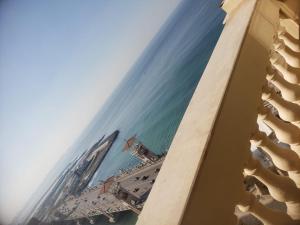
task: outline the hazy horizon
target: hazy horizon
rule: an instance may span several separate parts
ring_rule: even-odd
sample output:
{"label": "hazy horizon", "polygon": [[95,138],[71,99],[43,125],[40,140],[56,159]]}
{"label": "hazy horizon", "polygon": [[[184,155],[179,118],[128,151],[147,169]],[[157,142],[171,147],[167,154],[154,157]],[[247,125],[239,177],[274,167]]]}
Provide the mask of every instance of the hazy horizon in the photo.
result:
{"label": "hazy horizon", "polygon": [[[0,222],[7,225],[25,205],[29,198],[43,181],[45,177],[68,148],[73,144],[90,122],[127,72],[134,63],[180,1],[178,0],[143,2],[131,1],[124,3],[113,1],[109,2],[101,1],[96,1],[89,4],[84,4],[78,1],[66,1],[62,2],[54,1],[48,1],[43,3],[36,1],[23,2],[19,1],[4,1],[0,3],[0,46],[2,50],[0,54],[0,104],[0,120],[2,125],[0,130],[1,144],[1,168],[3,172],[0,177],[1,182],[0,195]],[[151,10],[156,10],[155,16]]]}

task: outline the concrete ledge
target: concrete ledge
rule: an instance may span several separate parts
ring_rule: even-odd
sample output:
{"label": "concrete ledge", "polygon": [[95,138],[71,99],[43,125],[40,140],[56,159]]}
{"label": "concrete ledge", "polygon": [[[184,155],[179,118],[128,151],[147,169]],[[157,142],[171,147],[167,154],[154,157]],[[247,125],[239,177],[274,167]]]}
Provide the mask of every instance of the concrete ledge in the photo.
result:
{"label": "concrete ledge", "polygon": [[[137,225],[174,225],[185,224],[190,225],[194,222],[200,224],[195,218],[185,218],[187,206],[189,210],[197,210],[196,208],[192,209],[189,203],[192,192],[201,166],[206,158],[207,148],[221,107],[238,58],[240,53],[241,47],[245,39],[256,4],[257,0],[248,0],[240,4],[238,9],[233,12],[224,29],[200,82],[189,105],[182,121],[176,134],[168,154],[157,179],[142,212],[139,217]],[[232,214],[232,218],[227,221],[235,222]],[[218,177],[211,177],[211,179],[218,179]]]}

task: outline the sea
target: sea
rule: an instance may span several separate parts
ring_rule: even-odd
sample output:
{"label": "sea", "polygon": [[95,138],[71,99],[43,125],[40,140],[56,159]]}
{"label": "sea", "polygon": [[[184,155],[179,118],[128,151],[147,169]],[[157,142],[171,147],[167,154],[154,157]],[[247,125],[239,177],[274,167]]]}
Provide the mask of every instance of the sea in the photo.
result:
{"label": "sea", "polygon": [[[108,135],[116,130],[120,131],[119,135],[89,184],[89,186],[93,186],[113,175],[118,174],[119,170],[131,168],[140,162],[135,157],[122,150],[126,139],[134,135],[152,151],[158,154],[167,152],[181,120],[219,37],[223,27],[224,12],[219,8],[220,0],[182,0],[133,66],[90,124],[83,132],[81,136],[59,163],[58,168],[63,168],[73,159],[89,148],[104,135]],[[138,217],[132,212],[121,212],[115,225],[132,225],[136,223]],[[105,217],[99,216],[94,224],[103,225],[110,224]],[[80,224],[89,224],[87,220]]]}

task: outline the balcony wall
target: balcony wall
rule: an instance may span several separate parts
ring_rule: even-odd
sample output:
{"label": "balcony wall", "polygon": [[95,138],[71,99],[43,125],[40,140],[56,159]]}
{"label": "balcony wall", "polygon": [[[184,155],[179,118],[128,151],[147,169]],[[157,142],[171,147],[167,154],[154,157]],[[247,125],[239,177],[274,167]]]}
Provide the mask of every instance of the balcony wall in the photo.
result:
{"label": "balcony wall", "polygon": [[[276,1],[268,0],[247,0],[233,1],[229,0],[224,2],[224,7],[227,11],[226,24],[204,73],[194,94],[176,134],[156,182],[140,215],[137,224],[142,225],[221,225],[238,224],[237,208],[242,211],[248,211],[266,224],[273,224],[272,220],[278,218],[279,223],[273,225],[300,224],[298,218],[293,218],[285,212],[276,213],[264,209],[262,204],[247,192],[244,185],[246,171],[260,180],[266,183],[260,174],[256,174],[254,169],[249,169],[257,162],[252,160],[250,148],[250,142],[254,133],[257,133],[257,122],[258,114],[264,119],[264,110],[270,110],[261,107],[263,88],[267,83],[266,75],[270,72],[270,50],[274,48],[274,39],[283,25],[296,37],[295,20],[291,25],[288,18],[280,19],[282,4]],[[273,182],[266,184],[271,193],[274,188]],[[281,128],[277,128],[273,132],[275,136]],[[275,73],[273,67],[270,73]],[[298,158],[294,162],[299,163]],[[294,189],[295,184],[291,183]]]}

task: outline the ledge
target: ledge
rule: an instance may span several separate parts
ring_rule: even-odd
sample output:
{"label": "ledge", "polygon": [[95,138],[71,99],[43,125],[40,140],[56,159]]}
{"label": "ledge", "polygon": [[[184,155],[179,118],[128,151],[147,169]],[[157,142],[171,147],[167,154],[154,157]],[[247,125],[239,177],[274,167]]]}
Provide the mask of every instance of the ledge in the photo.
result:
{"label": "ledge", "polygon": [[171,225],[188,224],[183,222],[184,215],[197,177],[201,166],[206,157],[207,147],[226,92],[227,87],[230,81],[243,43],[256,5],[257,0],[248,0],[240,4],[237,10],[233,12],[226,24],[213,53],[204,73],[196,89],[182,121],[179,127],[158,177],[145,205],[143,210],[138,219],[137,225]]}

